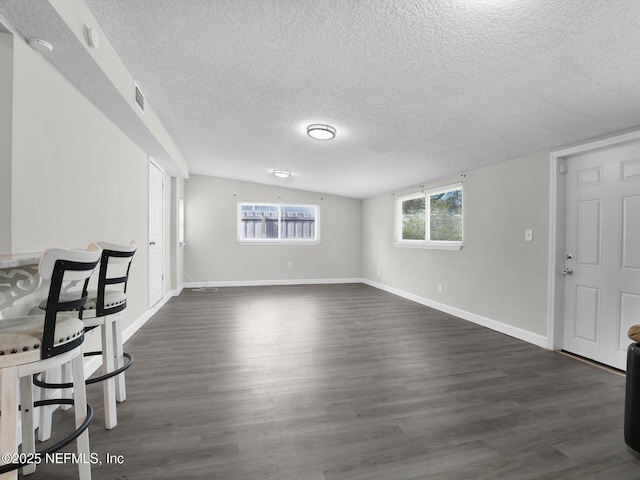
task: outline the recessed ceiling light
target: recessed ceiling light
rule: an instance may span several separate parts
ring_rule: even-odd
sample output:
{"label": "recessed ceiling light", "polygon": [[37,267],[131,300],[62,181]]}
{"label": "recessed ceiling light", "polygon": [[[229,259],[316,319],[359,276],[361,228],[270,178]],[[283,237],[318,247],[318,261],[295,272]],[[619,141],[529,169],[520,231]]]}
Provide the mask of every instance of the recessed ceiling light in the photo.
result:
{"label": "recessed ceiling light", "polygon": [[326,140],[333,139],[336,134],[336,129],[330,125],[318,124],[314,124],[307,127],[307,132],[309,136],[315,139],[322,140]]}
{"label": "recessed ceiling light", "polygon": [[27,42],[31,47],[44,53],[50,53],[53,49],[53,45],[47,41],[40,38],[35,37],[27,38]]}
{"label": "recessed ceiling light", "polygon": [[273,175],[280,178],[287,178],[291,176],[291,172],[283,170],[273,170]]}

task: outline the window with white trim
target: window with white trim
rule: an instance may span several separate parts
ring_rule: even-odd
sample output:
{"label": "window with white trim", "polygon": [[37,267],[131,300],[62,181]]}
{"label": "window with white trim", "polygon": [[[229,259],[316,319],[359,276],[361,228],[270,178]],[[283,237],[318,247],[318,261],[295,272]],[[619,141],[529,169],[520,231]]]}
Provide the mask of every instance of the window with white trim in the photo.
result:
{"label": "window with white trim", "polygon": [[397,246],[424,248],[459,249],[462,247],[463,235],[463,192],[462,183],[456,184],[402,196],[396,199],[396,233],[395,237]]}
{"label": "window with white trim", "polygon": [[239,243],[312,244],[318,244],[320,239],[320,210],[318,205],[292,204],[244,203],[238,203],[238,239]]}

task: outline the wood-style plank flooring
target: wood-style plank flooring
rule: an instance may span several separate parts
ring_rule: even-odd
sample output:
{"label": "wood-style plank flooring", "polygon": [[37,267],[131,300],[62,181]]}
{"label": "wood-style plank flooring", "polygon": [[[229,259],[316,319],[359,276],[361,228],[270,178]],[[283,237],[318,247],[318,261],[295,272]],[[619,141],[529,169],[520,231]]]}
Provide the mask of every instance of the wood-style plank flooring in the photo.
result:
{"label": "wood-style plank flooring", "polygon": [[[623,441],[624,377],[531,345],[362,284],[310,286],[238,287],[185,292],[168,302],[125,346],[136,362],[127,373],[128,400],[118,406],[119,425],[112,431],[104,430],[100,385],[90,386],[89,397],[97,412],[90,430],[92,449],[104,463],[93,467],[94,480],[204,479],[253,480],[564,479],[596,479],[619,480],[640,478],[640,462],[627,449]],[[40,465],[32,480],[78,478],[74,465]],[[71,411],[55,413],[56,432],[72,419]],[[124,464],[105,464],[105,454],[123,455]]]}

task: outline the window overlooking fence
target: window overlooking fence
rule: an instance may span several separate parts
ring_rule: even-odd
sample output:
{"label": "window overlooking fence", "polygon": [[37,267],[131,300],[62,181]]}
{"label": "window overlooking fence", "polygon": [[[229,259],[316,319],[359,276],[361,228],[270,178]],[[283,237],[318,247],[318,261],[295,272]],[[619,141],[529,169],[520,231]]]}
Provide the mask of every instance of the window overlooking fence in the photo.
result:
{"label": "window overlooking fence", "polygon": [[238,242],[243,243],[266,243],[315,244],[319,243],[319,207],[315,205],[307,205],[297,204],[293,205],[258,203],[239,203],[238,208]]}
{"label": "window overlooking fence", "polygon": [[396,199],[396,245],[421,248],[461,249],[463,237],[463,193],[462,184],[456,184],[440,188],[403,196]]}

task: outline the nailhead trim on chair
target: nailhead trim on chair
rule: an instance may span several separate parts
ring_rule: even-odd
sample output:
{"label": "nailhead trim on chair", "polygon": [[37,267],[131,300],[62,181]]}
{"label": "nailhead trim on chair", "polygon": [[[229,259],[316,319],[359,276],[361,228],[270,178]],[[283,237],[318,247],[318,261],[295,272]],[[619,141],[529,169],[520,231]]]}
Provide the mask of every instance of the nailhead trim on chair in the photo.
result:
{"label": "nailhead trim on chair", "polygon": [[[74,334],[70,337],[68,337],[67,336],[66,341],[68,341],[72,338],[74,338],[80,334]],[[37,344],[33,345],[33,350],[36,350],[40,348],[40,344]],[[22,349],[23,352],[29,351],[30,348],[28,346],[24,346]],[[12,349],[9,354],[14,354],[18,353],[16,349]],[[5,351],[0,351],[0,356],[1,356],[5,355]],[[65,341],[66,340],[62,338],[58,341],[61,343]]]}
{"label": "nailhead trim on chair", "polygon": [[[67,342],[74,338],[78,337],[84,333],[84,328],[82,331],[76,332],[70,335],[65,338],[65,337],[60,338],[57,345]],[[21,352],[26,352],[30,350],[38,350],[41,346],[38,342],[31,347],[27,345],[20,347]],[[10,350],[0,350],[0,357],[8,354],[15,354],[19,353],[18,348],[13,348]]]}
{"label": "nailhead trim on chair", "polygon": [[[89,300],[83,309],[86,311],[89,310],[96,310],[95,298],[90,298]],[[105,303],[105,307],[112,307],[120,305],[126,302],[126,297],[120,300],[107,303]],[[46,301],[44,301],[38,306],[41,311],[46,311]],[[81,309],[77,308],[69,311],[78,311]]]}
{"label": "nailhead trim on chair", "polygon": [[[40,344],[35,344],[33,347],[34,350],[36,350],[40,348]],[[27,346],[23,347],[23,351],[25,351],[25,352],[29,350],[29,348],[30,347]],[[1,356],[5,355],[5,351],[0,351],[0,356]],[[16,351],[12,350],[11,353],[17,353]]]}

